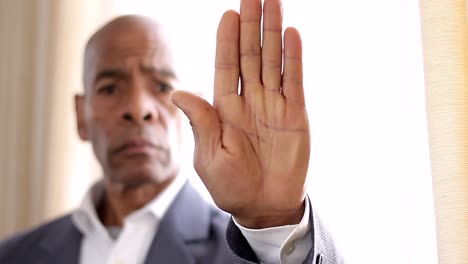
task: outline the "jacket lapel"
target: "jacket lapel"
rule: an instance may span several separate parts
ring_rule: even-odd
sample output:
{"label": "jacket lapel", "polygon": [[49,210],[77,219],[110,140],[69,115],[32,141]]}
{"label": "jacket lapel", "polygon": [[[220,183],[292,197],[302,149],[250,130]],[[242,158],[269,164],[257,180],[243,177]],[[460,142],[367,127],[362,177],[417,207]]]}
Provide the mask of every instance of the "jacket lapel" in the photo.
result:
{"label": "jacket lapel", "polygon": [[186,183],[166,213],[159,226],[157,232],[153,241],[146,259],[146,264],[157,263],[195,263],[196,259],[191,252],[190,247],[190,242],[197,241],[202,241],[209,238],[210,212],[210,207],[190,184]]}

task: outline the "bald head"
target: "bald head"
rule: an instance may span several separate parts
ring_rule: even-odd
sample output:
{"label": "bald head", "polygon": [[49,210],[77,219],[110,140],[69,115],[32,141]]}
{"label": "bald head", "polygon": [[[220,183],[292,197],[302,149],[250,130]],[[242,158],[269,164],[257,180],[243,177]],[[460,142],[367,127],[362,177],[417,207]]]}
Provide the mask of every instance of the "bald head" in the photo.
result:
{"label": "bald head", "polygon": [[[168,64],[173,64],[172,52],[170,48],[168,37],[164,30],[163,26],[152,19],[147,17],[136,15],[126,15],[115,18],[104,25],[95,32],[88,41],[85,48],[84,59],[84,63],[83,80],[85,88],[85,93],[92,85],[96,78],[95,74],[98,68],[101,66],[103,57],[110,58],[115,60],[134,55],[140,55],[143,53],[149,57],[158,55],[158,59]],[[172,66],[168,66],[174,75],[175,71]]]}

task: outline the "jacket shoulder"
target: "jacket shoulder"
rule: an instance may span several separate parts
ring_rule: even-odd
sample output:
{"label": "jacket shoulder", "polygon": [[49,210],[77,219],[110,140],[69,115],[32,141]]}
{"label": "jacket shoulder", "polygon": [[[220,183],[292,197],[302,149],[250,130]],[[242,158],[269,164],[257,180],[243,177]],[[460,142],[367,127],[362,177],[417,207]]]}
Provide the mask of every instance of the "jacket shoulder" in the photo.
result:
{"label": "jacket shoulder", "polygon": [[67,229],[71,225],[73,225],[70,214],[69,214],[46,223],[26,231],[24,231],[2,241],[0,241],[0,263],[14,263],[16,259],[21,259],[30,254],[36,249],[40,247],[40,243],[45,237],[45,235],[55,232],[57,230]]}

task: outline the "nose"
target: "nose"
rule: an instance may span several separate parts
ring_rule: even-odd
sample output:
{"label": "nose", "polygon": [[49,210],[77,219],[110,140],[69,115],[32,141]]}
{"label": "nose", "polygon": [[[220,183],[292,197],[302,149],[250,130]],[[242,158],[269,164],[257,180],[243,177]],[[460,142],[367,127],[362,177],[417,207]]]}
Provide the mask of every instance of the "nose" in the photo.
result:
{"label": "nose", "polygon": [[135,88],[130,91],[126,99],[126,106],[123,111],[121,116],[123,121],[130,124],[140,124],[149,123],[153,122],[158,119],[158,114],[155,103],[151,95],[147,93],[142,89]]}

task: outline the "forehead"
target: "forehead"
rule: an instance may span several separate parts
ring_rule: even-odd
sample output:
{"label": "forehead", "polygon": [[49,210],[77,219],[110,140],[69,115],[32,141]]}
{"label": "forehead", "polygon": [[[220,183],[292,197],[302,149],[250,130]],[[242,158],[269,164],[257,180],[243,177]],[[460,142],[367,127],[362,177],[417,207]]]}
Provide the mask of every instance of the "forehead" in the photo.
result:
{"label": "forehead", "polygon": [[126,70],[134,66],[142,67],[146,66],[169,72],[175,73],[173,56],[167,38],[160,29],[143,25],[126,25],[124,26],[105,29],[90,42],[85,54],[85,82],[89,83],[99,72],[108,68]]}

